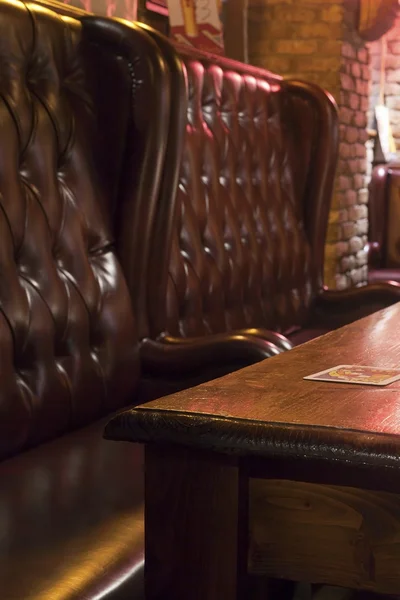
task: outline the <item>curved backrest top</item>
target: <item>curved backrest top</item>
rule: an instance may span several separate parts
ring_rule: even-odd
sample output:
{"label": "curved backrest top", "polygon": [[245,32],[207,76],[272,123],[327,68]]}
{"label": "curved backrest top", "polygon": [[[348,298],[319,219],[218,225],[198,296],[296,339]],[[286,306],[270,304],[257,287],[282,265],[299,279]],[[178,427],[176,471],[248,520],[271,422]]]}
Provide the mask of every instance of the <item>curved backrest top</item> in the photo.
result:
{"label": "curved backrest top", "polygon": [[[127,287],[115,254],[107,211],[119,186],[121,162],[125,149],[125,133],[130,111],[130,96],[116,93],[132,87],[128,64],[121,56],[122,25],[88,17],[83,21],[60,15],[42,6],[11,0],[1,0],[0,5],[0,268],[2,275],[0,279],[0,457],[4,457],[93,420],[133,400],[138,377],[138,349],[136,329]],[[106,114],[111,118],[115,129],[104,131],[102,126]],[[109,93],[98,83],[108,75]]]}

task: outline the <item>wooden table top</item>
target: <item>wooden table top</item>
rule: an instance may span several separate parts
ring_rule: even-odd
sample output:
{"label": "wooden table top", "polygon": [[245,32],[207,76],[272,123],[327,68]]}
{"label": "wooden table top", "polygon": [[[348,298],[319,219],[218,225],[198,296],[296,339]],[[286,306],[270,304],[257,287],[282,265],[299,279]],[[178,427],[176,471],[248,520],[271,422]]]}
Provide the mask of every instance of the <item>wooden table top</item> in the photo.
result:
{"label": "wooden table top", "polygon": [[305,376],[342,364],[350,364],[386,368],[400,368],[400,302],[361,320],[297,347],[292,350],[205,384],[153,401],[122,414],[112,421],[106,431],[106,437],[136,441],[173,442],[237,450],[246,446],[247,450],[262,454],[270,443],[284,453],[293,444],[301,451],[315,455],[317,445],[320,453],[356,453],[359,462],[366,453],[378,460],[384,453],[386,465],[400,456],[400,380],[383,387],[303,380]]}
{"label": "wooden table top", "polygon": [[196,413],[261,421],[315,425],[379,432],[400,433],[400,380],[384,387],[303,380],[305,376],[342,364],[350,364],[388,368],[400,368],[400,303],[361,320],[302,345],[292,350],[205,384],[141,405],[138,410],[163,410]]}

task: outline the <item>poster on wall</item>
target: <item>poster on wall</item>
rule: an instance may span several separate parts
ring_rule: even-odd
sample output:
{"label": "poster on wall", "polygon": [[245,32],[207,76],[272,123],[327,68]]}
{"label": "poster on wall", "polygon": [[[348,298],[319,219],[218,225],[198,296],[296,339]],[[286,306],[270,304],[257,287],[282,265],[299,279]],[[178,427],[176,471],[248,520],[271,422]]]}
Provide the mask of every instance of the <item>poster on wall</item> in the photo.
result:
{"label": "poster on wall", "polygon": [[117,17],[126,19],[130,21],[133,21],[137,19],[137,10],[138,0],[63,0],[64,3],[80,8],[92,13],[109,17]]}
{"label": "poster on wall", "polygon": [[196,48],[216,54],[223,54],[224,50],[222,16],[222,8],[223,0],[167,0],[171,35],[177,42],[191,47]]}
{"label": "poster on wall", "polygon": [[168,11],[167,0],[146,0],[146,5],[145,5],[147,10],[161,14],[165,16],[168,16]]}

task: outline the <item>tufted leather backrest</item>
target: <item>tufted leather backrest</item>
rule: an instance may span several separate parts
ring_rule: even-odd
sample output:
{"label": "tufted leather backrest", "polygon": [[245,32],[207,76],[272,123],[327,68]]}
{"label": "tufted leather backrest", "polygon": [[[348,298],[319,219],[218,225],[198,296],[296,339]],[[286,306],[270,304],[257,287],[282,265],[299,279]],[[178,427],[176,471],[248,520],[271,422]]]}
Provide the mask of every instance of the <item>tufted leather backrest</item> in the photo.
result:
{"label": "tufted leather backrest", "polygon": [[369,192],[368,216],[369,220],[369,258],[370,266],[376,268],[398,268],[400,264],[400,245],[398,221],[400,190],[400,163],[391,163],[378,165],[373,169]]}
{"label": "tufted leather backrest", "polygon": [[306,323],[318,290],[322,287],[324,245],[337,153],[337,115],[334,100],[317,86],[294,81],[288,82],[266,71],[229,60],[180,48],[179,53],[187,71],[189,90],[185,143],[175,207],[175,225],[172,233],[165,321],[162,326],[158,320],[153,336],[163,331],[176,336],[198,336],[247,327],[264,327],[284,332]]}
{"label": "tufted leather backrest", "polygon": [[[0,397],[0,457],[4,457],[93,420],[132,401],[138,377],[137,336],[129,295],[115,254],[106,212],[119,185],[118,157],[124,155],[125,137],[113,133],[113,147],[101,150],[105,141],[99,116],[118,114],[119,131],[125,131],[130,101],[113,94],[99,98],[92,84],[97,68],[114,75],[112,81],[123,90],[126,73],[122,58],[102,63],[98,45],[102,39],[112,53],[109,40],[118,36],[118,23],[111,32],[89,17],[82,23],[69,17],[62,17],[38,5],[2,0],[0,4]],[[107,155],[115,157],[109,169],[102,169],[99,160]]]}

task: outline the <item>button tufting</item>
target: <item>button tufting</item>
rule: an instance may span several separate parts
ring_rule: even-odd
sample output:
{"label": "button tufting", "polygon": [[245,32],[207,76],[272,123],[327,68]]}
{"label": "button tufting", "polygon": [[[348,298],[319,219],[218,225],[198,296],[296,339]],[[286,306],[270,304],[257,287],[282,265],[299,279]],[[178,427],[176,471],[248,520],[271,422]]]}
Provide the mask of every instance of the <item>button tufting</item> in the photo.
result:
{"label": "button tufting", "polygon": [[[98,202],[108,205],[103,186],[104,174],[93,159],[102,142],[92,136],[99,124],[95,107],[102,106],[109,115],[119,108],[119,101],[112,95],[100,98],[89,85],[89,71],[93,75],[94,62],[82,53],[82,36],[87,34],[73,18],[63,22],[56,14],[35,5],[7,2],[1,23],[2,42],[0,51],[8,57],[0,79],[0,94],[3,98],[1,120],[3,152],[0,167],[1,234],[0,239],[0,267],[3,283],[0,287],[0,304],[10,331],[10,352],[15,358],[12,375],[2,389],[11,391],[12,407],[2,395],[3,415],[15,416],[15,433],[0,444],[0,458],[65,431],[74,423],[84,423],[88,416],[93,420],[126,403],[136,385],[137,360],[131,349],[136,340],[130,301],[119,265],[109,242],[111,237]],[[61,85],[66,65],[71,85]],[[118,67],[115,72],[116,80],[126,72]],[[115,151],[119,153],[120,139],[115,141]],[[0,340],[6,339],[0,328]],[[96,324],[91,333],[89,323]],[[6,377],[5,364],[1,376]]]}

